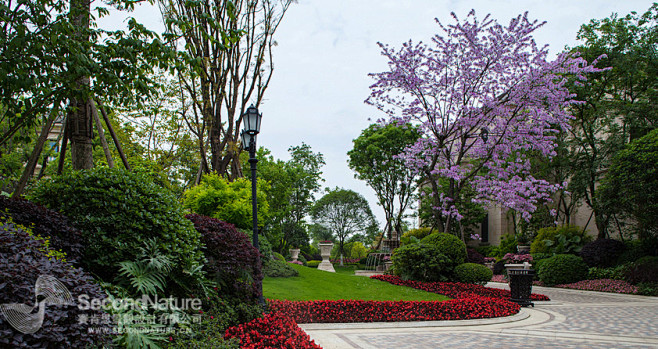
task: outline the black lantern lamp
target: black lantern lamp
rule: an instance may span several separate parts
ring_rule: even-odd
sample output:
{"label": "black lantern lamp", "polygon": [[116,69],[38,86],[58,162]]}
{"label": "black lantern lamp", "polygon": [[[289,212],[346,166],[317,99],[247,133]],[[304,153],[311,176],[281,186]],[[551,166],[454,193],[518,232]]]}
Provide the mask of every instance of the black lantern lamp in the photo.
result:
{"label": "black lantern lamp", "polygon": [[[243,130],[241,133],[241,138],[243,149],[248,150],[250,156],[248,162],[250,163],[252,191],[252,232],[253,246],[257,249],[259,249],[259,245],[257,219],[257,197],[256,193],[257,189],[257,180],[256,175],[258,159],[256,157],[256,137],[260,130],[262,115],[259,113],[257,108],[251,105],[243,115]],[[264,299],[262,293],[262,282],[257,280],[260,291],[259,303],[263,308],[265,305]]]}
{"label": "black lantern lamp", "polygon": [[257,108],[252,104],[243,115],[243,127],[244,131],[242,131],[251,135],[256,135],[259,133],[261,124],[262,114],[259,113]]}

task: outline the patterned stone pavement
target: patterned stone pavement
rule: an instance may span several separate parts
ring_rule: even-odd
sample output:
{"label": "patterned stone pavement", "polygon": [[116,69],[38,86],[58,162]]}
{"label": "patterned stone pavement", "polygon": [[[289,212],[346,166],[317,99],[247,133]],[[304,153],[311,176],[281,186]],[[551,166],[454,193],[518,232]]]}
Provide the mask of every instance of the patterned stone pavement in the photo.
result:
{"label": "patterned stone pavement", "polygon": [[[535,308],[524,308],[519,315],[505,319],[458,321],[427,323],[363,324],[312,324],[300,325],[316,342],[326,349],[358,349],[411,348],[418,349],[441,348],[509,348],[513,347],[582,349],[599,348],[658,348],[658,298],[538,287],[533,287],[533,292],[545,294],[551,298],[551,302],[535,302]],[[489,284],[490,287],[507,288],[506,284]]]}

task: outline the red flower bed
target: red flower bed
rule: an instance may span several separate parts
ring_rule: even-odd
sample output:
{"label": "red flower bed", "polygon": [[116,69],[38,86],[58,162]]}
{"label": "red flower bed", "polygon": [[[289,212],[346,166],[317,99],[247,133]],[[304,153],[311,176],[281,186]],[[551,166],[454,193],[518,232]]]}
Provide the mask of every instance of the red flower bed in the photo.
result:
{"label": "red flower bed", "polygon": [[[391,284],[410,287],[447,296],[452,298],[461,299],[475,297],[487,297],[503,299],[510,299],[510,292],[506,290],[491,288],[472,284],[443,282],[423,282],[408,280],[403,280],[397,276],[387,275],[373,275],[371,278],[391,283]],[[550,300],[546,295],[532,293],[531,299],[535,301],[546,301]]]}
{"label": "red flower bed", "polygon": [[367,322],[423,321],[442,320],[458,320],[497,317],[513,315],[518,312],[520,308],[518,304],[501,299],[474,296],[467,299],[457,299],[445,301],[376,301],[348,300],[292,301],[270,300],[270,309],[274,312],[280,312],[289,316],[299,323],[334,323]]}
{"label": "red flower bed", "polygon": [[303,330],[299,328],[294,320],[282,313],[277,312],[273,312],[266,315],[262,318],[255,319],[248,323],[243,324],[227,329],[224,337],[225,339],[236,338],[240,339],[240,348],[251,349],[267,349],[271,348],[294,349],[321,349]]}

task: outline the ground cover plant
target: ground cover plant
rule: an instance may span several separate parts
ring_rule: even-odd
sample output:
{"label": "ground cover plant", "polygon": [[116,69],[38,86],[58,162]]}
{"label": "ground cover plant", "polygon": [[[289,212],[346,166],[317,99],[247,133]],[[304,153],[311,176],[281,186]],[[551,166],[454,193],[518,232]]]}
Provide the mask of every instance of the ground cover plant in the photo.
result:
{"label": "ground cover plant", "polygon": [[298,277],[283,278],[265,278],[263,282],[263,293],[265,298],[296,301],[353,299],[368,300],[392,300],[441,301],[449,299],[447,297],[410,288],[402,288],[387,284],[377,280],[351,275],[347,273],[331,273],[311,268],[289,264],[300,273]]}
{"label": "ground cover plant", "polygon": [[[77,317],[84,316],[102,317],[101,311],[80,309],[74,302],[81,295],[101,300],[106,297],[88,273],[79,268],[74,268],[70,263],[57,259],[44,245],[43,241],[34,238],[29,231],[15,224],[0,211],[0,298],[4,304],[15,303],[36,307],[35,292],[39,303],[46,307],[48,312],[37,332],[19,335],[4,317],[0,315],[0,347],[7,348],[29,347],[40,348],[69,347],[83,347],[89,345],[100,345],[108,339],[103,335],[87,331],[92,324],[79,322]],[[49,287],[42,286],[40,291],[35,285],[38,280],[46,280],[43,286],[59,281],[70,293],[71,298],[68,304],[55,305],[63,295],[54,293]],[[44,275],[56,280],[43,279]],[[13,316],[20,316],[19,312]]]}
{"label": "ground cover plant", "polygon": [[[441,294],[453,298],[464,298],[470,296],[489,297],[493,298],[510,299],[510,292],[506,290],[491,288],[473,284],[446,282],[424,282],[409,280],[404,280],[396,276],[388,275],[375,275],[370,278],[387,282],[395,285],[406,286],[430,292]],[[547,301],[550,299],[547,296],[533,293],[530,299],[537,301]]]}

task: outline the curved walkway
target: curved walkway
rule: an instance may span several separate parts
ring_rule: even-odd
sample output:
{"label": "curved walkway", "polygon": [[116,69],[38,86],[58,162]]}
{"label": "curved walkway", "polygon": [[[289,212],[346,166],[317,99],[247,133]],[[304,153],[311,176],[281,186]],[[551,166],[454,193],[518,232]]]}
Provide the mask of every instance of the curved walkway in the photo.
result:
{"label": "curved walkway", "polygon": [[[455,321],[380,323],[342,324],[299,324],[323,349],[378,349],[391,348],[400,349],[413,348],[417,349],[444,348],[509,348],[513,347],[569,349],[612,348],[658,348],[658,297],[649,297],[541,287],[533,287],[533,292],[549,295],[551,302],[535,302],[535,308],[523,308],[519,314],[504,318]],[[489,287],[507,288],[507,284],[489,283]]]}

